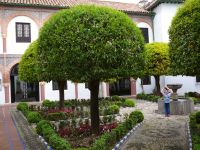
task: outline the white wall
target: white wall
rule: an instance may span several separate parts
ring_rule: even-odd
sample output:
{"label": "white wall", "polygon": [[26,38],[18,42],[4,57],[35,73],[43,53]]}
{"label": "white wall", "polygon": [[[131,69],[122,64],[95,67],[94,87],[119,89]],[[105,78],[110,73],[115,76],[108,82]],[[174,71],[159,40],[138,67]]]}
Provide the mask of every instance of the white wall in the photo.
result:
{"label": "white wall", "polygon": [[0,85],[2,90],[0,92],[0,104],[5,104],[5,93],[4,89],[3,84],[2,74],[0,70],[0,74],[1,84]]}
{"label": "white wall", "polygon": [[79,83],[78,86],[78,99],[90,99],[90,90],[87,88],[85,88],[85,83]]}
{"label": "white wall", "polygon": [[[145,94],[148,94],[153,93],[153,89],[155,88],[155,79],[152,75],[151,77],[151,84],[149,85],[143,85],[144,90]],[[141,79],[138,78],[136,82],[136,94],[142,93],[141,83]]]}
{"label": "white wall", "polygon": [[31,43],[35,40],[38,38],[38,28],[36,23],[35,22],[35,21],[28,17],[24,16],[18,16],[14,18],[9,22],[7,30],[7,53],[10,54],[23,54],[30,44],[30,43],[16,43],[16,27],[15,23],[17,22],[30,23],[31,33]]}
{"label": "white wall", "polygon": [[[1,35],[0,33],[0,53],[1,55],[3,52],[3,39]],[[0,27],[0,32],[1,34],[1,25]]]}
{"label": "white wall", "polygon": [[152,28],[149,26],[150,25],[144,22],[141,22],[137,24],[138,27],[143,28],[148,28],[149,36],[149,43],[153,42],[153,33]]}
{"label": "white wall", "polygon": [[182,4],[166,3],[162,3],[153,10],[156,14],[154,20],[154,31],[155,41],[160,42],[164,42],[168,43],[169,41],[169,39],[168,30],[171,24],[171,22],[176,13],[177,10],[179,6],[182,6]]}
{"label": "white wall", "polygon": [[166,85],[168,84],[179,83],[183,84],[182,88],[178,89],[177,91],[178,95],[184,95],[185,92],[196,92],[200,93],[200,83],[197,84],[196,81],[196,77],[187,76],[183,76],[183,78],[180,74],[179,76],[165,76],[165,81]]}
{"label": "white wall", "polygon": [[[52,86],[52,82],[48,82],[50,83],[46,83],[45,86],[45,99],[53,100],[57,100],[58,102],[59,98],[59,90],[53,90]],[[67,90],[64,90],[64,98],[65,100],[70,99],[75,99],[75,84],[70,81],[67,81]]]}

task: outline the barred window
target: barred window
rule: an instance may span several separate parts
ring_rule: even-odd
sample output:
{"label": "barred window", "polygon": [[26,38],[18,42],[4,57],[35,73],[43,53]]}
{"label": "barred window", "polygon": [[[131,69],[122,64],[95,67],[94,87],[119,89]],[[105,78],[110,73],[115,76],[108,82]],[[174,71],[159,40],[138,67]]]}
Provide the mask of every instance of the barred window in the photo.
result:
{"label": "barred window", "polygon": [[[52,84],[53,90],[59,90],[58,83],[53,81],[52,80]],[[64,90],[67,90],[67,81],[66,81],[64,86]]]}
{"label": "barred window", "polygon": [[89,84],[90,83],[85,83],[85,88],[88,88]]}
{"label": "barred window", "polygon": [[[144,76],[146,77],[142,78],[141,83],[141,85],[150,85],[151,83],[151,76]],[[143,80],[143,84],[142,82]]]}
{"label": "barred window", "polygon": [[146,43],[149,43],[149,39],[148,28],[140,28],[141,30]]}
{"label": "barred window", "polygon": [[196,82],[200,82],[200,76],[196,76]]}
{"label": "barred window", "polygon": [[16,22],[16,42],[25,42],[30,43],[31,41],[31,36],[30,27],[30,23],[20,23]]}

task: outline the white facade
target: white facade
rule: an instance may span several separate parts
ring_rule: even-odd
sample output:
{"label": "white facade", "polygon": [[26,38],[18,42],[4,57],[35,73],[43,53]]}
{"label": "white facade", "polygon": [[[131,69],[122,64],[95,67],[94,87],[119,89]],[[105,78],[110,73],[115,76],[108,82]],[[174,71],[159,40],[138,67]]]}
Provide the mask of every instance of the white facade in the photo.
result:
{"label": "white facade", "polygon": [[[151,76],[151,84],[147,85],[143,85],[144,93],[147,94],[153,93],[153,91],[155,87],[155,80],[154,76]],[[136,82],[136,94],[142,93],[141,83],[141,79],[139,77]]]}
{"label": "white facade", "polygon": [[[0,54],[4,53],[3,52],[3,39],[0,33]],[[1,30],[1,25],[0,27],[0,32]]]}
{"label": "white facade", "polygon": [[0,86],[0,104],[4,104],[5,102],[5,93],[3,85],[2,77],[2,73],[0,70],[0,77],[1,81]]}
{"label": "white facade", "polygon": [[16,40],[16,22],[26,23],[30,23],[31,35],[31,43],[36,40],[38,37],[38,32],[39,30],[36,23],[35,22],[35,21],[28,17],[24,16],[18,16],[14,18],[9,22],[7,30],[7,54],[23,54],[30,44],[30,43],[17,43]]}

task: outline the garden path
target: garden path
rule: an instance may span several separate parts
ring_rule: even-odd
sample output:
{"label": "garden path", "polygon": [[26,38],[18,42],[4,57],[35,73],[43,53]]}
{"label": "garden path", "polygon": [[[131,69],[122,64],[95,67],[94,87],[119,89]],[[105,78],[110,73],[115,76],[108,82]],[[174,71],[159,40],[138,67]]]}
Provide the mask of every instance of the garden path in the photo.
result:
{"label": "garden path", "polygon": [[[169,117],[165,117],[164,114],[160,114],[156,113],[158,109],[158,107],[157,103],[155,103],[139,100],[134,100],[136,103],[136,107],[132,108],[132,110],[139,110],[143,112],[145,118],[144,121],[143,125],[142,125],[132,133],[130,137],[119,147],[119,150],[188,150],[189,148],[189,141],[186,123],[189,121],[189,115],[172,115]],[[196,105],[195,106],[195,111],[200,110],[200,104]]]}

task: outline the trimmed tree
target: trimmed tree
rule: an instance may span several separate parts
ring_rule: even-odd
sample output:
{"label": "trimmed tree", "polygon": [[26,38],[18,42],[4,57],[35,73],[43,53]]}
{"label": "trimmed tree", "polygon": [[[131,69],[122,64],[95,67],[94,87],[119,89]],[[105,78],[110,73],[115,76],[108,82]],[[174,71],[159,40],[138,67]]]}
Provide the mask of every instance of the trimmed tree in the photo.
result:
{"label": "trimmed tree", "polygon": [[35,60],[36,53],[37,43],[37,39],[36,41],[32,42],[29,46],[27,50],[25,52],[21,57],[21,61],[19,63],[19,67],[18,71],[20,80],[27,82],[33,82],[31,83],[37,82],[39,81],[38,76],[38,74],[36,72],[36,58]]}
{"label": "trimmed tree", "polygon": [[169,67],[168,69],[170,63],[169,59],[169,55],[168,51],[169,47],[167,43],[159,42],[152,42],[154,43],[149,43],[145,45],[145,51],[146,67],[145,65],[146,72],[145,74],[149,76],[154,76],[155,78],[157,90],[156,96],[160,96],[160,76],[163,75],[168,75],[169,69]]}
{"label": "trimmed tree", "polygon": [[88,82],[91,95],[91,106],[90,110],[91,118],[91,128],[93,134],[99,134],[99,108],[98,99],[99,85],[100,81],[106,81],[118,77],[128,77],[132,76],[136,78],[142,74],[144,69],[143,66],[144,59],[141,55],[144,49],[144,39],[140,30],[127,15],[114,9],[101,6],[97,7],[93,5],[88,6],[86,5],[80,5],[66,10],[61,10],[47,21],[41,29],[38,41],[37,56],[38,66],[37,71],[40,75],[41,79],[47,81],[53,80],[58,82],[60,91],[65,87],[61,84],[67,79],[77,83],[78,82]]}
{"label": "trimmed tree", "polygon": [[187,0],[183,6],[179,7],[174,18],[173,19],[171,25],[169,29],[169,40],[170,38],[169,48],[170,66],[172,75],[178,75],[195,76],[199,76],[200,74],[200,21],[200,1],[198,0]]}

